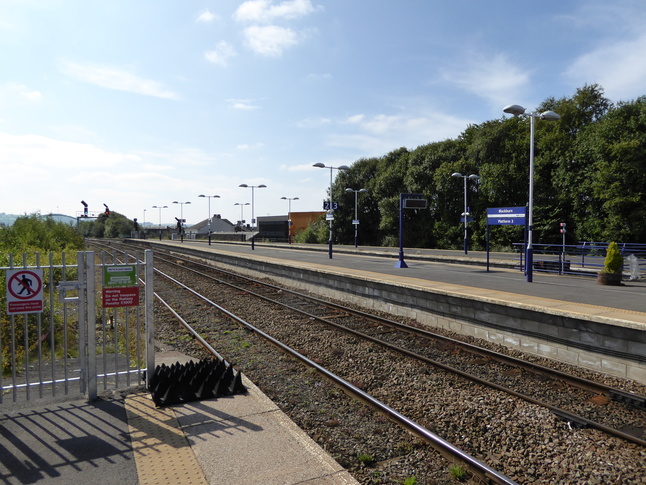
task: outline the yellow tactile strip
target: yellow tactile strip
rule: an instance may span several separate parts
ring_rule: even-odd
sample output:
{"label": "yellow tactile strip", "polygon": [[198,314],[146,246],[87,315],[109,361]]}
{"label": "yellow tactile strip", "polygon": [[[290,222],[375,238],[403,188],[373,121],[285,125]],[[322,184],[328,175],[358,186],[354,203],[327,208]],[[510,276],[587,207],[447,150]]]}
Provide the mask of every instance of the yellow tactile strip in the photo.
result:
{"label": "yellow tactile strip", "polygon": [[138,393],[127,396],[125,403],[130,434],[140,485],[179,485],[204,485],[208,483],[191,447],[179,425],[175,413],[172,408],[157,408],[148,394]]}

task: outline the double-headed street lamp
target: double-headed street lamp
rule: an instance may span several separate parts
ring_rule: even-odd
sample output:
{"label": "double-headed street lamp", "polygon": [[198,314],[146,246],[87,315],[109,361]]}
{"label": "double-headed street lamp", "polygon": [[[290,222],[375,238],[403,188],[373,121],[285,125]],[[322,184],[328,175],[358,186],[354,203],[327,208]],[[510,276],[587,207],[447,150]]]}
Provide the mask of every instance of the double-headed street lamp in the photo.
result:
{"label": "double-headed street lamp", "polygon": [[290,213],[291,215],[291,201],[294,200],[299,200],[299,198],[297,197],[290,198],[288,197],[281,197],[281,200],[288,200],[288,243],[291,244],[292,223]]}
{"label": "double-headed street lamp", "polygon": [[333,252],[332,248],[333,242],[333,228],[334,210],[332,198],[333,176],[332,174],[334,169],[341,170],[349,170],[348,166],[344,165],[338,166],[340,167],[327,166],[320,162],[312,165],[318,168],[330,168],[330,178],[329,203],[328,213],[327,213],[326,217],[329,221],[329,258],[332,259],[333,257]]}
{"label": "double-headed street lamp", "polygon": [[173,204],[179,204],[181,209],[180,214],[180,218],[178,226],[179,226],[180,234],[180,239],[183,243],[184,229],[183,206],[183,205],[192,203],[189,201],[185,202],[173,201]]}
{"label": "double-headed street lamp", "polygon": [[255,228],[254,205],[254,188],[266,188],[267,186],[263,184],[257,185],[258,186],[244,184],[240,184],[239,187],[246,188],[251,188],[252,194],[251,208],[252,212],[251,227],[252,232],[251,241],[251,247],[253,251],[255,248],[254,243],[255,237],[254,226]]}
{"label": "double-headed street lamp", "polygon": [[151,207],[159,209],[159,236],[160,242],[162,239],[162,227],[161,223],[162,209],[167,208],[169,207],[167,206],[158,206],[156,205]]}
{"label": "double-headed street lamp", "polygon": [[204,198],[208,198],[208,244],[211,245],[211,232],[212,228],[211,223],[212,218],[210,206],[210,199],[213,198],[220,198],[220,196],[218,195],[211,195],[213,196],[207,195],[202,194],[197,197]]}
{"label": "double-headed street lamp", "polygon": [[367,192],[367,189],[358,189],[346,188],[345,191],[348,192],[354,192],[355,204],[354,218],[353,223],[355,231],[354,232],[354,243],[356,249],[358,246],[358,227],[359,223],[358,214],[358,193],[363,193]]}
{"label": "double-headed street lamp", "polygon": [[526,262],[526,278],[527,282],[532,282],[533,278],[533,248],[532,244],[533,222],[533,183],[534,161],[534,146],[535,118],[538,118],[549,121],[555,121],[560,119],[560,115],[552,111],[546,111],[542,113],[537,113],[533,112],[527,113],[525,108],[519,105],[509,105],[504,108],[503,112],[517,116],[525,116],[530,118],[530,157],[529,180],[529,193],[527,235]]}
{"label": "double-headed street lamp", "polygon": [[479,180],[479,176],[475,174],[468,175],[463,175],[458,172],[456,172],[451,175],[453,177],[462,177],[464,180],[464,211],[462,215],[464,219],[464,253],[467,254],[468,252],[468,222],[469,212],[467,202],[467,178],[475,181]]}

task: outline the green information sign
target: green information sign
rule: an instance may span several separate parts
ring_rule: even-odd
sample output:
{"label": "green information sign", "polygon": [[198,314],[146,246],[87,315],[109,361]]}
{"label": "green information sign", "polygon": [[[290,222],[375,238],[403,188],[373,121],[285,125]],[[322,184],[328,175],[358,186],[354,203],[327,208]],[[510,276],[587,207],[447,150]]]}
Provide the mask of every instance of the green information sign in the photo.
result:
{"label": "green information sign", "polygon": [[103,275],[103,287],[137,286],[136,275],[136,268],[132,265],[115,265],[113,266],[104,266]]}

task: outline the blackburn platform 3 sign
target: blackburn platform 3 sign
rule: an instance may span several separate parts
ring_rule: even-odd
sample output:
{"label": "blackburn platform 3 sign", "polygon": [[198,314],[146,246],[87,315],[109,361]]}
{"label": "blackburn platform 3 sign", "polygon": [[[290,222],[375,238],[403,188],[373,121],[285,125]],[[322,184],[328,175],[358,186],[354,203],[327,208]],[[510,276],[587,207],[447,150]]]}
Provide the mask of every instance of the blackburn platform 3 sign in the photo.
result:
{"label": "blackburn platform 3 sign", "polygon": [[526,218],[527,207],[505,207],[501,208],[487,208],[487,225],[526,225],[527,217]]}
{"label": "blackburn platform 3 sign", "polygon": [[43,269],[17,269],[19,270],[6,270],[6,287],[7,309],[7,314],[40,313],[43,311]]}

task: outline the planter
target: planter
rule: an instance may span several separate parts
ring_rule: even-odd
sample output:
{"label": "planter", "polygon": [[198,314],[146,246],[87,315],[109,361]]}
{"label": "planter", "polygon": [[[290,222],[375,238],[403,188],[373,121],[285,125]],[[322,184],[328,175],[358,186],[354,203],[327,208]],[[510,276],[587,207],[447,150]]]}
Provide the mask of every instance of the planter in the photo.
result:
{"label": "planter", "polygon": [[598,275],[598,284],[602,285],[606,285],[617,286],[621,285],[622,277],[622,273],[609,273],[599,272]]}

